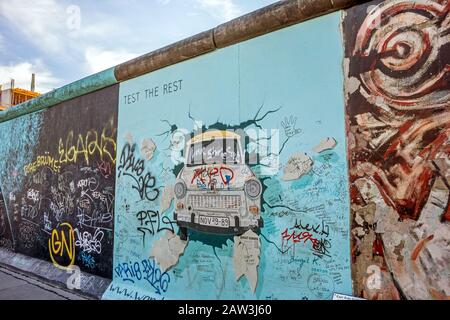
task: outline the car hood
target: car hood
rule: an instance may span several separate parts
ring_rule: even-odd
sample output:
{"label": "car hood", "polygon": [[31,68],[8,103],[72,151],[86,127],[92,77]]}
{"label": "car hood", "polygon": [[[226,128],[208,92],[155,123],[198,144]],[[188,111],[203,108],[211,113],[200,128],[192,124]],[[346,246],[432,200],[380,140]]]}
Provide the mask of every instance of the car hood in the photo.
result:
{"label": "car hood", "polygon": [[247,165],[243,164],[232,165],[224,164],[216,164],[212,165],[207,165],[185,166],[178,177],[183,180],[189,190],[212,190],[235,189],[243,189],[245,182],[249,179],[255,177],[255,175]]}

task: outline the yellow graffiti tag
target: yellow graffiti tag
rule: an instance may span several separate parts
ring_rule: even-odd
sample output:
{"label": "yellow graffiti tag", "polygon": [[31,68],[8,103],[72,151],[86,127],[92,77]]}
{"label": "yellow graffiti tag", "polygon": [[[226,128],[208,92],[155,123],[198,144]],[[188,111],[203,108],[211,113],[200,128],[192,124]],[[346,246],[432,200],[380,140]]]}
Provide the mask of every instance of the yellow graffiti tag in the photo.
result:
{"label": "yellow graffiti tag", "polygon": [[89,130],[85,135],[80,134],[75,138],[73,131],[70,130],[64,142],[60,137],[58,146],[59,160],[59,164],[71,163],[75,163],[81,159],[88,165],[90,164],[91,157],[96,154],[100,157],[100,160],[106,160],[115,164],[116,144],[114,137],[116,132],[115,126],[112,118],[103,129],[101,133],[93,129]]}
{"label": "yellow graffiti tag", "polygon": [[[70,266],[74,265],[75,259],[75,244],[74,231],[72,227],[69,223],[62,223],[60,227],[60,231],[54,229],[49,239],[48,244],[50,255],[51,260],[56,267],[64,269],[68,269]],[[70,262],[66,265],[62,265],[56,260],[60,260],[63,256],[68,258]],[[67,227],[66,231],[63,227]],[[55,259],[59,256],[59,259]],[[67,233],[68,239],[66,236]]]}
{"label": "yellow graffiti tag", "polygon": [[41,156],[37,156],[35,161],[28,164],[24,166],[24,171],[25,175],[30,174],[28,173],[33,173],[38,169],[45,166],[49,168],[53,171],[59,174],[60,170],[59,160],[56,159],[47,152],[45,152],[45,155]]}

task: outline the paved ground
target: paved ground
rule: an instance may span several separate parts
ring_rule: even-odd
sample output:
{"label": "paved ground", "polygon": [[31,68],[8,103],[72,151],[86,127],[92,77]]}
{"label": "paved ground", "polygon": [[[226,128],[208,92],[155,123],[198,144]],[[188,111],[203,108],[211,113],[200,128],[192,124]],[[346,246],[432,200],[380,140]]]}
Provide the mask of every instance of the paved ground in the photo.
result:
{"label": "paved ground", "polygon": [[51,285],[35,277],[0,266],[0,300],[86,300],[87,298],[67,290],[62,289]]}

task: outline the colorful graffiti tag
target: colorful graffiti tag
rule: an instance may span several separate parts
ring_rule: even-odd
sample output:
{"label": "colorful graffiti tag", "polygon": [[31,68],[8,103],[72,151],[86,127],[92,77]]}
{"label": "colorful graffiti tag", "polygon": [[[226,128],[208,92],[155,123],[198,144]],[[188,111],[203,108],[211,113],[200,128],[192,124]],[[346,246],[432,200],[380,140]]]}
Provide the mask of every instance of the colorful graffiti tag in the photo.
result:
{"label": "colorful graffiti tag", "polygon": [[4,248],[9,250],[13,250],[13,245],[11,232],[10,223],[6,210],[5,201],[4,196],[0,187],[0,248]]}
{"label": "colorful graffiti tag", "polygon": [[[15,144],[1,144],[0,149],[5,160],[0,164],[2,187],[7,196],[5,210],[7,214],[0,212],[0,222],[9,221],[11,239],[15,240],[13,248],[17,252],[52,262],[56,267],[65,268],[76,265],[84,271],[110,278],[112,273],[114,202],[115,163],[117,119],[117,87],[111,87],[64,103],[55,108],[28,115],[0,124],[0,131]],[[23,136],[24,130],[30,133]]]}

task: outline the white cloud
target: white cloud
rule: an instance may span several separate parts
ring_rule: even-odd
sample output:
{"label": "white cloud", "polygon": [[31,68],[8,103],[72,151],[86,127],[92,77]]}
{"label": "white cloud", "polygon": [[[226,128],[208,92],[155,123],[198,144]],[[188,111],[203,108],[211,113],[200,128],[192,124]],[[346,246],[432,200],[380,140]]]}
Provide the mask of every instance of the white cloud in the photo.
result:
{"label": "white cloud", "polygon": [[103,21],[87,24],[83,18],[84,13],[79,6],[65,4],[61,1],[53,0],[34,0],[6,1],[0,0],[0,18],[6,18],[16,32],[21,33],[25,39],[48,54],[59,54],[79,52],[84,52],[87,46],[109,38],[112,33],[117,29],[117,25],[107,19],[110,17],[104,17]]}
{"label": "white cloud", "polygon": [[61,85],[61,81],[52,75],[52,73],[38,60],[31,62],[23,62],[13,65],[0,65],[0,84],[9,84],[12,77],[15,79],[15,87],[30,90],[31,78],[32,73],[36,73],[36,91],[42,93],[48,92],[55,88],[59,87]]}
{"label": "white cloud", "polygon": [[242,14],[242,10],[231,0],[197,0],[197,2],[201,8],[207,12],[216,19],[222,22],[228,21],[234,19]]}
{"label": "white cloud", "polygon": [[[78,67],[87,67],[84,72],[92,73],[103,70],[137,56],[124,50],[114,51],[111,47],[112,35],[117,35],[117,30],[124,31],[125,27],[118,27],[114,17],[99,15],[103,18],[99,21],[91,17],[94,22],[88,23],[89,12],[82,11],[76,6],[69,6],[68,2],[53,0],[32,0],[10,1],[0,0],[0,19],[7,20],[13,30],[22,36],[22,41],[39,48],[42,52],[32,50],[34,57],[43,57],[49,66],[53,62],[61,64],[61,62],[75,61],[79,62]],[[47,68],[38,68],[43,64],[24,62],[13,66],[0,66],[3,70],[2,77],[7,77],[6,82],[9,82],[9,77],[15,77],[19,84],[22,72],[26,74],[25,81],[25,88],[29,88],[29,79],[31,75],[31,70],[37,69],[38,82],[43,90],[52,89],[55,82],[51,73]],[[72,19],[78,12],[81,20]],[[0,37],[0,53],[2,43]],[[55,69],[54,73],[60,71]],[[101,45],[102,49],[98,49]]]}
{"label": "white cloud", "polygon": [[6,51],[5,48],[5,43],[4,38],[0,32],[0,53],[4,53]]}
{"label": "white cloud", "polygon": [[66,26],[66,14],[65,7],[53,0],[23,0],[19,1],[0,1],[0,15],[5,19],[17,30],[22,33],[25,38],[39,47],[49,52],[57,53],[61,51],[63,42],[60,36],[64,34]]}
{"label": "white cloud", "polygon": [[94,24],[83,24],[81,28],[70,32],[69,35],[74,38],[81,38],[85,40],[93,40],[93,41],[104,38],[108,38],[107,34],[108,35],[114,34],[117,30],[117,26],[107,21],[105,22],[98,22]]}
{"label": "white cloud", "polygon": [[137,57],[139,54],[132,53],[125,50],[104,50],[99,48],[93,47],[88,47],[85,52],[85,58],[89,69],[88,71],[93,73],[101,71],[119,64]]}
{"label": "white cloud", "polygon": [[[60,85],[53,75],[72,74],[75,76],[64,77],[70,79],[103,70],[136,57],[141,53],[175,40],[186,36],[181,29],[174,27],[170,19],[160,19],[156,16],[152,19],[143,18],[144,12],[153,14],[151,2],[143,2],[139,14],[135,13],[128,1],[114,1],[112,7],[123,8],[125,10],[94,10],[95,6],[84,2],[82,7],[70,6],[72,0],[26,0],[14,1],[0,0],[0,20],[6,23],[14,36],[14,41],[21,44],[18,52],[8,52],[12,49],[3,40],[3,48],[9,56],[20,57],[24,62],[13,65],[1,61],[2,75],[9,83],[9,77],[15,77],[18,84],[21,80],[17,74],[24,74],[24,87],[28,88],[32,70],[36,71],[38,88],[44,91]],[[237,0],[189,0],[191,11],[180,13],[192,16],[210,15],[220,23],[241,15],[243,9],[236,5]],[[173,6],[174,0],[157,0],[161,5],[160,11],[156,10],[156,14],[165,14],[169,16],[180,16],[178,10],[184,6]],[[47,69],[35,62],[37,57],[46,63]],[[80,12],[80,20],[69,18],[77,12]],[[2,53],[2,40],[0,34],[0,53]],[[77,25],[79,21],[79,28],[69,28]]]}

